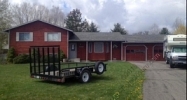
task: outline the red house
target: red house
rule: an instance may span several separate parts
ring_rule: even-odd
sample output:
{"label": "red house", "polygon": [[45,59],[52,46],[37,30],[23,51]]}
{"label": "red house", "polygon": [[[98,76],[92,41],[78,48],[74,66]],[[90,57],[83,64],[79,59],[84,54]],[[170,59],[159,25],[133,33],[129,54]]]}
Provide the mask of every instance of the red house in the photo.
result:
{"label": "red house", "polygon": [[145,61],[150,60],[157,54],[159,54],[159,58],[155,60],[164,60],[162,54],[163,56],[163,44],[164,36],[162,35],[122,35],[118,32],[111,33],[107,32],[74,32],[71,30],[53,25],[45,22],[43,21],[37,20],[6,30],[6,31],[9,35],[9,47],[13,47],[15,49],[16,53],[17,54],[28,53],[29,51],[29,47],[32,46],[55,45],[60,45],[61,50],[65,53],[68,59],[71,59],[80,58],[80,60],[86,61],[105,60],[103,61],[110,60],[114,60],[137,61]]}

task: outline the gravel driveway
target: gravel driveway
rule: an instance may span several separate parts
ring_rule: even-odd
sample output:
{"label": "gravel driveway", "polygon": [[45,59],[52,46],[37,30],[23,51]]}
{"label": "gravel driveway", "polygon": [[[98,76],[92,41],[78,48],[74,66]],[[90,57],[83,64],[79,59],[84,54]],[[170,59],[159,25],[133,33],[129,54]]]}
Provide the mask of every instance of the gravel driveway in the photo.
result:
{"label": "gravel driveway", "polygon": [[165,64],[165,62],[161,61],[156,61],[152,63],[146,62],[141,62],[135,61],[133,62],[129,62],[136,65],[141,68],[145,67],[146,64],[149,65],[146,69],[145,75],[146,79],[144,82],[143,89],[143,96],[144,94],[143,100],[186,100],[186,68],[185,66],[181,66],[178,68],[170,68],[169,65]]}

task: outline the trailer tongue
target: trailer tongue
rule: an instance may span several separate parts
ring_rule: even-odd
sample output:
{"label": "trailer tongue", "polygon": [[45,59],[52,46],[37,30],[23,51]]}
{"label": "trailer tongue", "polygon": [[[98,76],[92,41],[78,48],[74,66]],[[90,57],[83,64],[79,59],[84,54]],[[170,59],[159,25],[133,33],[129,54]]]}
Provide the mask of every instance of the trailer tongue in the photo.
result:
{"label": "trailer tongue", "polygon": [[80,80],[80,82],[86,83],[90,81],[92,72],[93,73],[95,73],[99,75],[103,74],[104,71],[106,71],[106,64],[102,63],[104,62],[99,61],[95,63],[75,63],[69,62],[65,63],[64,61],[62,64],[60,57],[60,46],[32,46],[29,48],[30,62],[30,72],[31,78],[38,78],[38,79],[54,81],[59,82],[66,82],[64,81],[68,78],[75,77]]}

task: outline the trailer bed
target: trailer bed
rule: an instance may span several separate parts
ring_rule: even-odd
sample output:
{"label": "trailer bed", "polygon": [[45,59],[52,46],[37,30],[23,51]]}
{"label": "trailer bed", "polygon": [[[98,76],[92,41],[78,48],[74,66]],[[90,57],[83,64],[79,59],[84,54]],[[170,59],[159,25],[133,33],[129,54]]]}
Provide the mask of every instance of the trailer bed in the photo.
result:
{"label": "trailer bed", "polygon": [[61,62],[60,55],[60,46],[31,46],[29,50],[30,60],[30,73],[32,78],[37,78],[41,79],[54,81],[61,82],[65,82],[65,79],[68,78],[74,77],[78,78],[83,82],[85,83],[89,81],[91,74],[91,73],[95,73],[99,75],[103,74],[104,71],[106,71],[106,64],[100,61],[93,63],[94,62],[88,63],[79,63],[65,62]]}

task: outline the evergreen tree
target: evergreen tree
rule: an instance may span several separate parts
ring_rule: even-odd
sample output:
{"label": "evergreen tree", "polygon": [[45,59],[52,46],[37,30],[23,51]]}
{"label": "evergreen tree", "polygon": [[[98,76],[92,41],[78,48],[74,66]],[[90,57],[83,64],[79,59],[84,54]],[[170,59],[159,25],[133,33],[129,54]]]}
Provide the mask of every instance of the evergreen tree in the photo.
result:
{"label": "evergreen tree", "polygon": [[75,32],[81,32],[82,30],[82,20],[81,15],[82,15],[79,9],[73,9],[73,11],[71,11],[68,15],[66,20],[65,21],[66,26],[65,27],[69,29],[74,31]]}
{"label": "evergreen tree", "polygon": [[161,29],[160,34],[164,34],[165,35],[169,34],[169,32],[167,28],[162,28],[162,31]]}
{"label": "evergreen tree", "polygon": [[117,23],[118,24],[114,24],[114,29],[111,29],[111,32],[119,32],[124,35],[128,34],[127,33],[127,32],[123,27],[122,29],[121,24]]}
{"label": "evergreen tree", "polygon": [[92,21],[89,28],[89,32],[99,32],[98,28]]}

